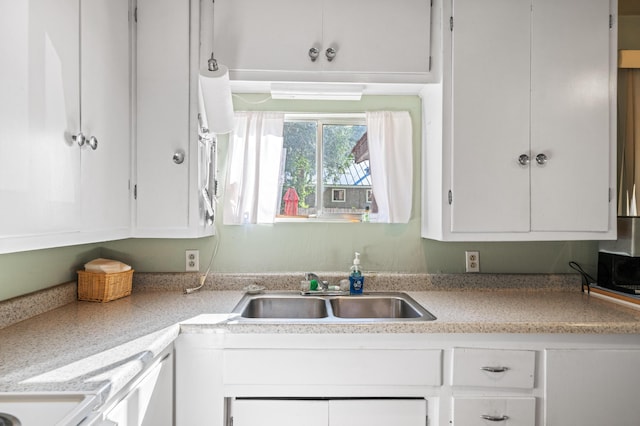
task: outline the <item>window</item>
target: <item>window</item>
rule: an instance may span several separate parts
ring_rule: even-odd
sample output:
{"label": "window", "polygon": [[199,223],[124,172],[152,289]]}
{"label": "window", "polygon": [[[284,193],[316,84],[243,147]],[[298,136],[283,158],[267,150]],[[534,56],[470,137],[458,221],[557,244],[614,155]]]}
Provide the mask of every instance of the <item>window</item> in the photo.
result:
{"label": "window", "polygon": [[332,189],[332,202],[345,202],[346,198],[345,189],[334,189],[336,188]]}
{"label": "window", "polygon": [[288,115],[278,112],[252,111],[236,112],[235,126],[228,152],[227,176],[224,195],[224,223],[230,225],[253,224],[271,224],[275,221],[306,220],[360,221],[365,217],[376,223],[408,223],[411,214],[413,186],[412,131],[411,117],[407,111],[369,111],[364,114],[332,115],[304,114]]}
{"label": "window", "polygon": [[371,206],[372,200],[371,181],[367,141],[367,130],[364,114],[319,115],[315,114],[286,114],[283,135],[283,156],[281,176],[281,193],[278,219],[296,217],[319,218],[337,220],[359,220],[366,207]]}

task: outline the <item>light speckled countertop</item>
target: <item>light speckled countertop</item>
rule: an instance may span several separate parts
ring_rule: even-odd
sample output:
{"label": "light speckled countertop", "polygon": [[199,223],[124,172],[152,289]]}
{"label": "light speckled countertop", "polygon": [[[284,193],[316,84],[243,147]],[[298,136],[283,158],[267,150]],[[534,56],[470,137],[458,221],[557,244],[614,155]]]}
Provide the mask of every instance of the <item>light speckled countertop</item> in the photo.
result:
{"label": "light speckled countertop", "polygon": [[242,291],[202,291],[187,295],[178,290],[153,291],[149,290],[135,292],[129,297],[104,304],[85,302],[74,302],[13,325],[0,329],[0,392],[37,391],[69,391],[99,394],[103,402],[121,389],[181,333],[201,333],[220,328],[233,333],[416,333],[416,340],[429,333],[585,333],[640,334],[640,311],[583,294],[578,290],[518,290],[501,288],[490,290],[449,290],[407,291],[411,296],[436,316],[437,321],[360,324],[236,324],[225,322],[227,316],[243,295]]}

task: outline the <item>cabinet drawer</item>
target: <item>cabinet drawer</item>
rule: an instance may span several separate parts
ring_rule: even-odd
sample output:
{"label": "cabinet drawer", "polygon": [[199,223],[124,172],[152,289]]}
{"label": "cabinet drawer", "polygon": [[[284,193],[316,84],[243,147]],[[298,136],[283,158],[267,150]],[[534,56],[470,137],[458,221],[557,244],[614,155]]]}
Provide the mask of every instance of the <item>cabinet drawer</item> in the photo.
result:
{"label": "cabinet drawer", "polygon": [[530,389],[534,388],[535,366],[535,351],[523,350],[507,350],[456,348],[453,351],[453,366],[452,385],[457,386],[473,386],[499,388],[509,388]]}
{"label": "cabinet drawer", "polygon": [[223,383],[229,385],[387,385],[440,386],[442,382],[441,364],[442,350],[373,350],[269,349],[230,349],[223,352],[224,364]]}
{"label": "cabinet drawer", "polygon": [[523,398],[479,398],[475,397],[463,398],[453,398],[453,426],[475,426],[481,424],[498,424],[502,426],[535,426],[535,398],[531,397]]}

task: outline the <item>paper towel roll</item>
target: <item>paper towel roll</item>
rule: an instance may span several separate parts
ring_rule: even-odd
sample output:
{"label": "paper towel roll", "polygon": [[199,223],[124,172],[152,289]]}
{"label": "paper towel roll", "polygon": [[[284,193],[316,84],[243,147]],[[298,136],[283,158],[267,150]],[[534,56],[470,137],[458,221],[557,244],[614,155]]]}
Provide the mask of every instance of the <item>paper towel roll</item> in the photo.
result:
{"label": "paper towel roll", "polygon": [[206,68],[200,70],[200,87],[203,97],[206,116],[210,131],[217,134],[223,134],[231,132],[234,126],[234,116],[231,91],[227,67],[223,65],[218,65],[218,70],[214,71],[210,71]]}

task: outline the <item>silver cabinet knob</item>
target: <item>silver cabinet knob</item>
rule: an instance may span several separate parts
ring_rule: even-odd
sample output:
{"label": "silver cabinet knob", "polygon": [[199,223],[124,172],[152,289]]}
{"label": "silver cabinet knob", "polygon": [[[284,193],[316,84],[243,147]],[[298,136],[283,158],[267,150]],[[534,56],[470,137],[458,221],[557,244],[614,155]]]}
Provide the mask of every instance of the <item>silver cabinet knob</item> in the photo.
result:
{"label": "silver cabinet knob", "polygon": [[312,62],[315,62],[319,56],[319,51],[317,48],[313,47],[309,49],[308,54]]}
{"label": "silver cabinet knob", "polygon": [[536,156],[536,162],[540,165],[544,165],[548,161],[548,157],[545,154],[541,153]]}
{"label": "silver cabinet knob", "polygon": [[337,51],[333,48],[329,47],[331,48],[326,49],[325,54],[326,57],[329,62],[330,62],[336,57]]}
{"label": "silver cabinet knob", "polygon": [[77,134],[72,136],[72,140],[78,144],[79,146],[83,146],[84,145],[86,141],[86,138],[81,131]]}
{"label": "silver cabinet knob", "polygon": [[518,157],[518,163],[523,166],[527,166],[529,164],[530,160],[529,156],[527,154],[523,154]]}
{"label": "silver cabinet knob", "polygon": [[98,141],[96,137],[92,135],[86,143],[93,149],[91,150],[96,150],[98,145]]}
{"label": "silver cabinet knob", "polygon": [[179,150],[174,153],[172,158],[174,163],[177,164],[182,164],[184,160],[185,156],[185,155],[184,151],[180,150]]}
{"label": "silver cabinet knob", "polygon": [[72,136],[72,140],[78,144],[78,146],[82,147],[86,144],[94,150],[96,150],[97,149],[98,141],[96,137],[92,136],[88,139],[81,131],[77,134]]}

